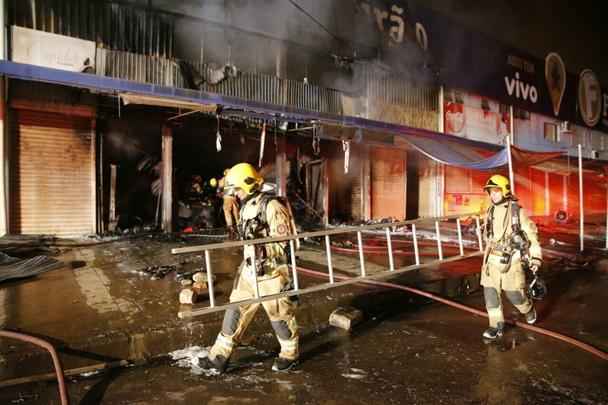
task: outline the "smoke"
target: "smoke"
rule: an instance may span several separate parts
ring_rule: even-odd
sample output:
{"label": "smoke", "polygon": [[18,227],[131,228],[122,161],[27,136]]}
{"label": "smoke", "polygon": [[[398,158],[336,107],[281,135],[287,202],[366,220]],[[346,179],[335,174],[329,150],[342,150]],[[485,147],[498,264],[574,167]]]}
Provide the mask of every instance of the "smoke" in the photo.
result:
{"label": "smoke", "polygon": [[[333,39],[314,20],[325,26],[332,26],[332,7],[322,2],[307,0],[293,0],[296,4],[313,16],[313,20],[288,0],[256,0],[194,1],[178,2],[155,1],[153,7],[189,15],[194,18],[181,20],[176,25],[176,51],[178,57],[193,61],[201,61],[219,66],[229,63],[235,64],[239,70],[272,74],[289,64],[286,58],[286,44],[302,53],[310,54],[321,53],[328,55],[331,48]],[[303,62],[312,65],[313,60]]]}
{"label": "smoke", "polygon": [[177,2],[165,0],[153,0],[153,7],[191,16],[176,22],[176,56],[190,61],[201,61],[218,67],[231,63],[240,71],[269,74],[335,89],[354,96],[362,95],[370,70],[377,77],[391,74],[405,80],[422,85],[433,83],[435,77],[429,66],[428,55],[417,42],[415,22],[410,17],[406,8],[395,7],[391,2],[374,2],[366,0],[233,0],[212,1],[192,0]]}
{"label": "smoke", "polygon": [[428,41],[427,37],[421,35],[415,21],[407,8],[390,3],[357,0],[350,3],[350,12],[341,13],[338,25],[339,35],[350,40],[349,45],[343,47],[340,62],[347,57],[353,62],[345,69],[345,63],[334,63],[342,68],[340,72],[329,70],[323,76],[322,85],[340,90],[352,96],[363,95],[366,85],[370,79],[377,81],[391,77],[408,82],[412,85],[425,86],[434,84],[438,76],[429,53],[423,49],[423,39]]}

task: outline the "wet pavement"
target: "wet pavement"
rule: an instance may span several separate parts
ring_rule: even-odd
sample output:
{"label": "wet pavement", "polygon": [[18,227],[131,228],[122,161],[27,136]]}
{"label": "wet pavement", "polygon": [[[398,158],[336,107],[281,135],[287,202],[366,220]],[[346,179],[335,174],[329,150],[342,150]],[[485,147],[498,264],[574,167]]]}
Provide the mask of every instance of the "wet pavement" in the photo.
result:
{"label": "wet pavement", "polygon": [[[73,404],[250,403],[337,404],[418,403],[597,404],[608,403],[608,363],[567,344],[526,331],[511,328],[501,342],[485,345],[480,336],[488,321],[402,292],[374,287],[345,287],[302,297],[298,317],[303,333],[302,364],[293,372],[276,374],[269,370],[278,347],[266,317],[260,311],[226,376],[197,375],[189,368],[180,368],[165,354],[175,350],[211,343],[220,326],[221,313],[185,321],[177,319],[179,284],[172,273],[157,281],[139,271],[149,266],[173,264],[185,272],[202,267],[202,256],[175,257],[168,254],[170,248],[183,243],[150,238],[75,248],[64,248],[58,257],[70,265],[30,280],[2,284],[0,291],[0,325],[47,338],[58,346],[67,369],[117,359],[139,360],[142,364],[72,381],[68,387]],[[541,326],[570,335],[608,352],[608,324],[601,310],[608,294],[608,266],[602,262],[585,266],[556,260],[547,272],[551,296],[538,305]],[[412,273],[393,280],[453,297],[482,310],[483,298],[477,289],[479,261],[475,259]],[[0,344],[1,380],[50,371],[48,357],[21,344],[2,340]],[[0,403],[57,403],[56,384],[43,382],[1,389]],[[365,312],[366,320],[350,334],[326,325],[329,313],[339,305],[351,305]],[[218,300],[226,300],[240,252],[234,251],[211,257],[218,279]],[[318,255],[318,264],[304,263],[313,268],[323,268],[323,255]],[[302,277],[303,286],[321,281]],[[505,315],[514,314],[515,309],[505,304]],[[314,252],[302,251],[302,257],[314,257]]]}

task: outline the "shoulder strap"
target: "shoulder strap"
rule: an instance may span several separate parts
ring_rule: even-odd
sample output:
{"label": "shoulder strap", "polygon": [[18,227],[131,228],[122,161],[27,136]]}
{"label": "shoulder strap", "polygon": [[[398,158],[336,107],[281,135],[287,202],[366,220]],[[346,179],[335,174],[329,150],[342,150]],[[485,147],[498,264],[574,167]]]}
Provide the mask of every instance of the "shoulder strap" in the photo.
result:
{"label": "shoulder strap", "polygon": [[511,201],[511,219],[512,229],[513,233],[517,233],[521,230],[520,213],[521,208],[517,202],[513,201]]}
{"label": "shoulder strap", "polygon": [[[259,212],[260,220],[267,226],[268,226],[266,214],[268,205],[271,201],[276,200],[282,204],[287,210],[289,214],[290,218],[290,223],[291,231],[293,235],[297,235],[297,229],[296,225],[295,220],[291,206],[287,197],[279,196],[271,194],[264,194],[260,200],[260,214]],[[298,250],[300,249],[300,243],[299,239],[295,239],[295,249]]]}
{"label": "shoulder strap", "polygon": [[486,230],[485,228],[486,235],[488,239],[492,238],[493,234],[493,225],[494,205],[492,205],[492,206],[488,208],[486,218]]}
{"label": "shoulder strap", "polygon": [[278,199],[278,197],[276,196],[264,193],[260,199],[259,204],[260,204],[259,213],[260,218],[262,222],[266,225],[268,224],[267,219],[267,207],[271,200]]}

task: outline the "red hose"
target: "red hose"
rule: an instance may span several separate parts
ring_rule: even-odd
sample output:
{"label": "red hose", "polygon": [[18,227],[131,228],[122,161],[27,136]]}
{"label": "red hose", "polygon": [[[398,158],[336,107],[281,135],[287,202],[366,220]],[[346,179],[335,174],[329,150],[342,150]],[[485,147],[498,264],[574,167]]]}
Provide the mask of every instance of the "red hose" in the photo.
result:
{"label": "red hose", "polygon": [[28,342],[43,348],[47,350],[51,355],[57,378],[60,397],[62,405],[69,405],[69,400],[65,383],[64,374],[60,359],[54,347],[49,343],[44,340],[29,335],[5,330],[0,330],[0,337],[5,337]]}
{"label": "red hose", "polygon": [[[543,247],[543,255],[547,256],[547,258],[569,258],[572,254],[566,251],[562,251],[545,247]],[[363,247],[363,252],[369,255],[387,255],[387,246],[368,245]],[[337,253],[354,254],[358,254],[358,248],[351,248],[332,245],[331,250]],[[457,247],[444,245],[442,248],[444,255],[459,254],[459,248]],[[416,254],[410,251],[398,250],[393,251],[393,256],[408,257],[412,257]],[[419,257],[437,257],[438,255],[437,251],[431,252],[419,251]],[[432,243],[430,244],[426,244],[425,247],[437,247],[436,243]],[[466,252],[476,250],[471,248],[465,247],[464,250]],[[419,243],[419,247],[421,247],[420,242]]]}
{"label": "red hose", "polygon": [[[608,360],[608,353],[602,351],[588,344],[565,335],[536,326],[530,325],[523,322],[511,320],[506,320],[507,323],[563,341],[588,352],[604,360]],[[486,312],[446,299],[434,294],[411,287],[401,285],[392,283],[370,280],[365,281],[361,281],[361,283],[397,289],[420,295],[445,304],[479,316],[486,317],[488,316]],[[300,267],[298,267],[298,271],[314,276],[329,278],[328,274]],[[334,278],[341,280],[351,279],[351,277],[334,275]]]}

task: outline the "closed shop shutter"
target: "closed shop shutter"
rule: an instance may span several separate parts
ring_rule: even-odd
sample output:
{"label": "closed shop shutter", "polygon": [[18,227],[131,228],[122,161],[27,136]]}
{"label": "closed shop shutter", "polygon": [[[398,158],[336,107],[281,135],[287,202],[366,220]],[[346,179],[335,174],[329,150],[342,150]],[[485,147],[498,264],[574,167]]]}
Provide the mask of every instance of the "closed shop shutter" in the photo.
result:
{"label": "closed shop shutter", "polygon": [[24,110],[14,110],[12,125],[11,215],[11,233],[16,234],[50,234],[64,237],[91,234],[95,232],[94,145],[90,119],[47,112]]}
{"label": "closed shop shutter", "polygon": [[372,199],[371,203],[372,211],[372,219],[389,218],[404,219],[406,211],[406,201],[405,197],[406,185],[405,152],[401,150],[391,149],[378,149],[372,149],[370,158],[371,170],[371,183]]}

